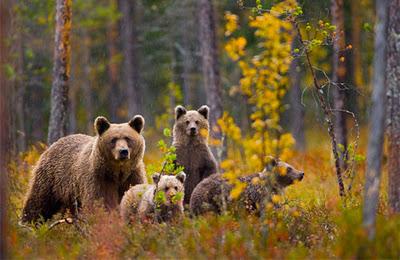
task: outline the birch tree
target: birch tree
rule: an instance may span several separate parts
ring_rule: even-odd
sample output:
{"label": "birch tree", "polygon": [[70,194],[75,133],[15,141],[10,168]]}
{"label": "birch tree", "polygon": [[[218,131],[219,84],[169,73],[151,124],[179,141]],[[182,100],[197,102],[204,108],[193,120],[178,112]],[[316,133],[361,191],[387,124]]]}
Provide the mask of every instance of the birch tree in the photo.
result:
{"label": "birch tree", "polygon": [[53,80],[51,94],[51,110],[48,137],[48,143],[49,145],[66,135],[67,131],[68,113],[68,96],[70,73],[71,41],[70,42],[71,29],[72,7],[72,0],[57,0],[56,5],[56,23],[55,36],[54,57]]}

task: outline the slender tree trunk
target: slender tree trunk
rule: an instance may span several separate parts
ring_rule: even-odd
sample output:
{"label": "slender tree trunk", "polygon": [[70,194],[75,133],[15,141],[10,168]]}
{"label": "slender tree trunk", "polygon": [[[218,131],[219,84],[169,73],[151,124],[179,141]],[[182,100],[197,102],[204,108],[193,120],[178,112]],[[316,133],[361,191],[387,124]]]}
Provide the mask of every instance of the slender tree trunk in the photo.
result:
{"label": "slender tree trunk", "polygon": [[46,138],[46,127],[36,127],[37,125],[44,126],[49,123],[44,116],[46,112],[42,106],[38,106],[37,104],[41,104],[43,102],[43,98],[47,96],[44,83],[42,81],[42,77],[38,76],[32,76],[27,82],[26,88],[26,92],[27,101],[25,105],[27,106],[27,111],[29,111],[30,118],[25,122],[28,123],[29,121],[29,127],[27,127],[28,130],[26,134],[28,135],[28,140],[33,143],[39,141],[43,142]]}
{"label": "slender tree trunk", "polygon": [[135,16],[136,8],[136,1],[128,0],[121,0],[120,7],[122,15],[121,25],[122,47],[123,49],[124,63],[123,71],[125,83],[126,83],[127,91],[128,112],[130,117],[135,114],[139,114],[143,112],[142,107],[142,99],[143,95],[142,90],[139,84],[138,62],[137,47],[137,36]]}
{"label": "slender tree trunk", "polygon": [[[216,26],[215,17],[212,0],[198,0],[199,16],[199,37],[201,51],[202,67],[205,88],[207,101],[207,104],[210,108],[210,124],[212,128],[217,127],[217,119],[221,118],[223,113],[222,92],[220,81],[220,77],[218,57],[216,31]],[[211,131],[212,137],[217,139],[221,136],[219,131]]]}
{"label": "slender tree trunk", "polygon": [[70,99],[69,106],[69,119],[68,132],[69,134],[76,133],[78,130],[77,113],[78,112],[79,98],[78,93],[79,95],[79,87],[78,85],[71,82],[71,84],[69,92],[69,101]]}
{"label": "slender tree trunk", "polygon": [[10,17],[11,3],[7,0],[2,0],[0,3],[0,94],[1,92],[0,99],[0,259],[6,259],[7,256],[6,251],[6,228],[7,216],[6,212],[7,208],[7,201],[6,197],[7,185],[7,165],[10,142],[9,124],[10,118],[10,114],[9,110],[10,106],[8,102],[10,95],[10,87],[9,82],[6,78],[4,67],[8,61],[7,57],[9,50],[6,41],[9,35],[8,34],[11,16]]}
{"label": "slender tree trunk", "polygon": [[56,19],[55,42],[54,57],[53,80],[51,95],[51,110],[48,137],[48,143],[49,145],[66,135],[67,131],[68,114],[68,93],[70,73],[70,65],[71,47],[70,36],[71,32],[72,4],[72,0],[57,0],[56,5]]}
{"label": "slender tree trunk", "polygon": [[82,57],[84,65],[83,70],[83,84],[82,88],[83,94],[85,98],[84,107],[86,114],[86,122],[85,131],[91,133],[93,130],[94,114],[95,104],[93,100],[93,93],[91,83],[91,77],[92,79],[91,71],[92,67],[90,61],[90,52],[91,40],[87,32],[85,32],[83,48],[83,57]]}
{"label": "slender tree trunk", "polygon": [[183,41],[184,46],[183,61],[183,69],[182,73],[184,98],[184,103],[187,107],[187,105],[192,105],[193,99],[193,83],[191,79],[192,75],[192,64],[193,66],[190,45],[186,36]]}
{"label": "slender tree trunk", "polygon": [[118,32],[117,23],[111,21],[107,29],[107,44],[109,59],[108,67],[109,85],[109,95],[110,99],[109,104],[109,113],[112,121],[116,123],[119,119],[118,114],[120,99],[119,76],[119,65],[116,58],[118,54],[118,48],[117,44]]}
{"label": "slender tree trunk", "polygon": [[333,45],[333,60],[332,81],[337,84],[333,89],[333,98],[335,113],[334,129],[338,144],[342,145],[344,149],[341,154],[341,168],[346,169],[346,160],[345,155],[347,147],[347,130],[345,113],[343,111],[345,108],[345,97],[344,84],[346,77],[346,68],[343,52],[345,49],[344,17],[343,0],[332,0],[331,2],[332,24],[336,26],[336,39]]}
{"label": "slender tree trunk", "polygon": [[361,19],[362,19],[361,15],[359,2],[355,1],[351,1],[351,10],[352,16],[351,14],[352,24],[352,41],[351,43],[353,48],[351,52],[352,54],[352,63],[353,67],[352,71],[354,84],[358,88],[362,88],[364,85],[362,69],[363,68],[362,64],[361,53]]}
{"label": "slender tree trunk", "polygon": [[299,66],[299,62],[298,59],[293,59],[289,71],[291,84],[290,93],[290,124],[291,132],[296,141],[296,148],[301,151],[305,151],[305,136],[304,131],[305,127],[304,122],[304,118],[305,112],[304,107],[301,103],[302,98],[301,81],[301,74]]}
{"label": "slender tree trunk", "polygon": [[24,49],[25,51],[24,44],[23,33],[19,31],[17,42],[17,52],[19,56],[17,59],[17,72],[18,78],[15,83],[16,84],[15,88],[17,92],[16,94],[15,107],[17,120],[16,124],[17,128],[16,134],[18,151],[23,151],[26,149],[25,120],[25,104],[24,100],[25,94],[25,84],[26,84],[24,76]]}
{"label": "slender tree trunk", "polygon": [[400,212],[400,83],[400,15],[400,0],[391,0],[389,7],[389,14],[388,37],[387,41],[388,45],[388,50],[387,79],[388,89],[387,93],[388,97],[388,142],[389,146],[388,167],[389,177],[388,184],[389,206],[396,212]]}
{"label": "slender tree trunk", "polygon": [[[179,78],[180,73],[180,69],[178,65],[180,54],[179,50],[176,48],[172,48],[171,53],[172,51],[172,63],[173,73],[172,80],[174,84],[178,84],[180,77]],[[168,125],[173,125],[175,121],[174,114],[175,108],[178,104],[177,103],[175,92],[169,89],[170,98],[169,99],[169,116]]]}
{"label": "slender tree trunk", "polygon": [[182,38],[183,51],[182,56],[183,60],[182,77],[183,81],[184,103],[186,106],[193,105],[194,96],[193,87],[194,83],[192,79],[193,67],[193,58],[191,44],[193,29],[192,19],[189,18],[192,14],[190,6],[194,3],[191,1],[187,1],[186,4],[183,4],[185,21],[183,21],[181,25],[183,28],[182,32],[183,40]]}
{"label": "slender tree trunk", "polygon": [[386,52],[388,9],[388,0],[376,1],[377,18],[375,32],[374,69],[372,104],[370,120],[367,159],[366,176],[364,200],[363,215],[363,223],[367,230],[370,239],[375,236],[375,221],[377,208],[379,197],[379,191],[381,171],[382,154],[384,138],[386,103],[385,101],[386,97],[385,75],[386,71]]}

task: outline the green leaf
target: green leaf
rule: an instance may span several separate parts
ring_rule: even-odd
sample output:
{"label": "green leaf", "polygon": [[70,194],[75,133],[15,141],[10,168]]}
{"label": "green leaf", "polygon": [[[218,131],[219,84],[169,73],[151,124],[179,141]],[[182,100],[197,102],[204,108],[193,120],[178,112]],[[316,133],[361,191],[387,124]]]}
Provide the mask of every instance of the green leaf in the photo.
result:
{"label": "green leaf", "polygon": [[4,67],[5,73],[8,79],[14,79],[16,77],[16,73],[13,67],[9,64],[5,64]]}
{"label": "green leaf", "polygon": [[175,203],[176,203],[182,200],[184,195],[184,193],[182,192],[177,192],[172,198],[172,202]]}
{"label": "green leaf", "polygon": [[166,196],[164,192],[165,191],[157,191],[155,195],[155,201],[157,205],[161,205],[165,203],[166,201]]}
{"label": "green leaf", "polygon": [[158,142],[158,146],[160,149],[165,148],[166,148],[166,144],[165,144],[164,140],[159,140]]}
{"label": "green leaf", "polygon": [[171,130],[168,128],[164,128],[163,132],[164,136],[169,137],[173,136],[171,134]]}
{"label": "green leaf", "polygon": [[363,29],[368,32],[371,32],[373,30],[371,24],[367,22],[363,24]]}

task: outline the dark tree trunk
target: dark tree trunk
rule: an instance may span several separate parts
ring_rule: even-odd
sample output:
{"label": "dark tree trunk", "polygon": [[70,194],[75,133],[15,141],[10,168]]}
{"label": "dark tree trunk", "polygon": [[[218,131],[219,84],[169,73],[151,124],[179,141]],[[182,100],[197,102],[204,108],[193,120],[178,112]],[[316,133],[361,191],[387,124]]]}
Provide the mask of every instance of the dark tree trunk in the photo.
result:
{"label": "dark tree trunk", "polygon": [[182,24],[183,28],[182,34],[183,38],[182,40],[183,48],[182,56],[183,62],[182,74],[183,84],[183,89],[184,105],[188,106],[189,105],[193,105],[194,98],[195,94],[193,88],[194,83],[192,79],[193,69],[193,58],[191,44],[191,34],[193,33],[191,30],[192,26],[191,22],[187,22],[192,19],[189,18],[190,11],[189,7],[184,8],[189,14],[186,18],[188,19]]}
{"label": "dark tree trunk", "polygon": [[128,108],[129,118],[136,114],[141,114],[143,111],[142,103],[143,92],[139,84],[138,62],[137,47],[137,36],[135,16],[136,8],[136,1],[128,0],[120,0],[120,9],[122,14],[121,27],[121,33],[123,53],[124,58],[123,69],[123,77],[126,85],[126,89]]}
{"label": "dark tree trunk", "polygon": [[7,204],[6,194],[7,188],[7,164],[10,147],[10,135],[9,131],[10,117],[10,113],[9,111],[10,105],[8,101],[10,97],[10,83],[6,77],[4,67],[7,62],[7,54],[9,53],[9,49],[6,43],[6,39],[9,37],[8,32],[10,24],[10,3],[6,0],[2,0],[0,3],[0,94],[1,92],[0,99],[0,259],[7,259],[6,250],[7,250],[6,243],[6,224],[7,214],[6,216]]}
{"label": "dark tree trunk", "polygon": [[25,92],[25,83],[26,85],[24,74],[24,41],[23,36],[21,31],[18,35],[17,43],[17,50],[18,56],[17,61],[17,72],[18,78],[15,83],[15,88],[17,92],[15,101],[16,121],[16,138],[18,151],[25,151],[26,147],[26,138],[25,131],[26,133],[25,124],[25,104],[24,100]]}
{"label": "dark tree trunk", "polygon": [[10,63],[14,65],[16,73],[11,82],[12,86],[10,90],[11,100],[10,102],[14,105],[9,109],[11,109],[10,120],[10,132],[11,134],[10,139],[12,156],[18,154],[18,152],[25,151],[26,146],[25,129],[24,106],[25,82],[24,67],[24,52],[22,32],[18,23],[12,19],[11,23],[11,27],[8,31],[15,31],[14,35],[10,35],[10,38],[13,43],[10,47],[10,52],[15,54],[15,58],[10,59]]}
{"label": "dark tree trunk", "polygon": [[341,167],[344,171],[346,167],[346,160],[345,155],[347,147],[347,130],[345,113],[343,111],[345,108],[345,88],[344,83],[346,79],[346,69],[344,57],[345,44],[344,21],[344,15],[343,0],[332,0],[331,2],[332,24],[336,26],[336,38],[333,45],[333,60],[332,81],[336,84],[333,89],[333,98],[335,113],[334,112],[335,118],[334,125],[335,133],[338,144],[342,145],[344,149],[341,153]]}
{"label": "dark tree trunk", "polygon": [[83,95],[85,98],[84,105],[84,109],[86,113],[86,121],[85,130],[89,133],[93,132],[94,113],[95,107],[95,103],[93,100],[93,93],[91,83],[91,71],[92,67],[90,59],[90,52],[91,40],[89,36],[88,32],[85,32],[84,41],[82,48],[83,48],[82,58],[84,66],[83,67],[83,82],[82,87]]}
{"label": "dark tree trunk", "polygon": [[115,122],[119,121],[118,111],[120,102],[120,98],[119,77],[119,65],[116,58],[118,54],[118,48],[117,43],[118,33],[117,22],[111,22],[107,29],[107,44],[109,59],[108,67],[109,85],[109,98],[110,96],[109,105],[109,114],[112,121]]}
{"label": "dark tree trunk", "polygon": [[389,177],[388,184],[389,206],[396,212],[400,212],[400,36],[399,38],[400,32],[400,0],[390,0],[389,11],[388,38],[387,40],[388,48],[387,80],[388,88],[387,94],[388,96],[388,108],[387,112],[388,118],[388,154],[388,167]]}
{"label": "dark tree trunk", "polygon": [[352,57],[352,76],[354,84],[358,88],[363,88],[364,84],[363,79],[362,67],[361,44],[361,29],[362,27],[361,22],[362,16],[359,3],[356,1],[351,1],[351,11],[352,27],[351,31],[352,33],[351,37],[352,51],[351,49]]}
{"label": "dark tree trunk", "polygon": [[70,99],[69,106],[69,119],[68,130],[68,134],[72,134],[77,132],[78,130],[78,126],[77,117],[79,102],[79,87],[78,85],[71,82],[71,85],[69,91],[69,101]]}
{"label": "dark tree trunk", "polygon": [[26,93],[25,97],[27,100],[25,104],[26,106],[26,111],[29,112],[29,120],[25,121],[25,123],[29,123],[29,127],[27,127],[27,131],[28,139],[32,143],[39,141],[43,142],[46,138],[46,127],[36,127],[37,125],[44,126],[50,122],[45,117],[46,113],[46,109],[41,106],[37,106],[43,102],[43,97],[47,97],[46,87],[44,82],[42,82],[43,78],[35,75],[28,79],[26,87]]}
{"label": "dark tree trunk", "polygon": [[387,0],[376,1],[377,19],[375,33],[374,68],[372,102],[370,121],[368,146],[365,189],[363,213],[363,222],[371,239],[375,234],[375,221],[377,208],[379,197],[379,191],[381,171],[382,153],[384,139],[386,103],[386,88],[385,83],[386,61],[386,53],[388,4]]}
{"label": "dark tree trunk", "polygon": [[[171,54],[172,59],[172,63],[173,73],[172,80],[174,84],[178,84],[180,77],[179,78],[180,72],[180,67],[178,66],[180,54],[179,50],[176,48],[172,48],[172,56]],[[171,126],[173,125],[175,121],[174,114],[175,108],[178,104],[177,103],[175,92],[174,92],[169,89],[169,106],[168,110],[169,116],[168,124]]]}
{"label": "dark tree trunk", "polygon": [[[217,119],[221,118],[223,112],[222,95],[222,91],[220,83],[220,77],[217,46],[216,29],[215,17],[212,0],[198,0],[199,16],[199,38],[201,51],[202,69],[207,101],[207,104],[210,108],[210,120],[211,129],[217,126]],[[211,131],[212,137],[219,139],[221,134],[217,131]]]}
{"label": "dark tree trunk", "polygon": [[68,113],[68,93],[70,73],[70,65],[71,47],[70,36],[71,32],[72,0],[57,0],[56,5],[56,19],[55,42],[54,57],[53,80],[51,95],[51,110],[48,137],[48,143],[49,145],[66,135],[67,131]]}
{"label": "dark tree trunk", "polygon": [[300,151],[304,151],[305,149],[304,119],[305,111],[304,107],[301,103],[302,98],[301,81],[301,76],[298,59],[293,59],[291,64],[289,73],[290,75],[291,88],[290,89],[290,124],[291,132],[296,141],[296,149]]}

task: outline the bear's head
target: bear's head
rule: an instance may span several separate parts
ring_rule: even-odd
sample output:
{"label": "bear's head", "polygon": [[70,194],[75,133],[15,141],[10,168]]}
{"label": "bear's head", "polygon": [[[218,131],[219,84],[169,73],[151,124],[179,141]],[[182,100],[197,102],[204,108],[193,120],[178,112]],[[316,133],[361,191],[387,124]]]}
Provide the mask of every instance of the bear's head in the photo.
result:
{"label": "bear's head", "polygon": [[152,177],[153,181],[157,188],[156,192],[162,192],[164,195],[160,198],[155,198],[160,200],[162,200],[158,202],[167,206],[176,205],[183,205],[184,189],[184,183],[187,175],[183,172],[181,172],[176,175],[162,175],[159,173],[155,173]]}
{"label": "bear's head", "polygon": [[145,142],[143,136],[141,135],[144,125],[144,118],[139,115],[135,115],[129,122],[120,124],[111,124],[106,118],[101,116],[96,118],[94,125],[98,138],[97,144],[101,153],[104,157],[112,162],[121,163],[121,164],[141,159],[143,157],[145,146]]}
{"label": "bear's head", "polygon": [[190,139],[196,139],[198,138],[206,140],[208,139],[209,121],[208,123],[209,111],[209,107],[205,105],[201,106],[198,110],[191,110],[187,111],[183,106],[178,105],[175,109],[174,138],[182,138],[184,136]]}
{"label": "bear's head", "polygon": [[291,165],[285,162],[270,156],[268,156],[266,166],[261,174],[265,176],[269,176],[272,174],[276,183],[280,188],[284,188],[294,183],[302,180],[304,176],[304,172],[298,170]]}

